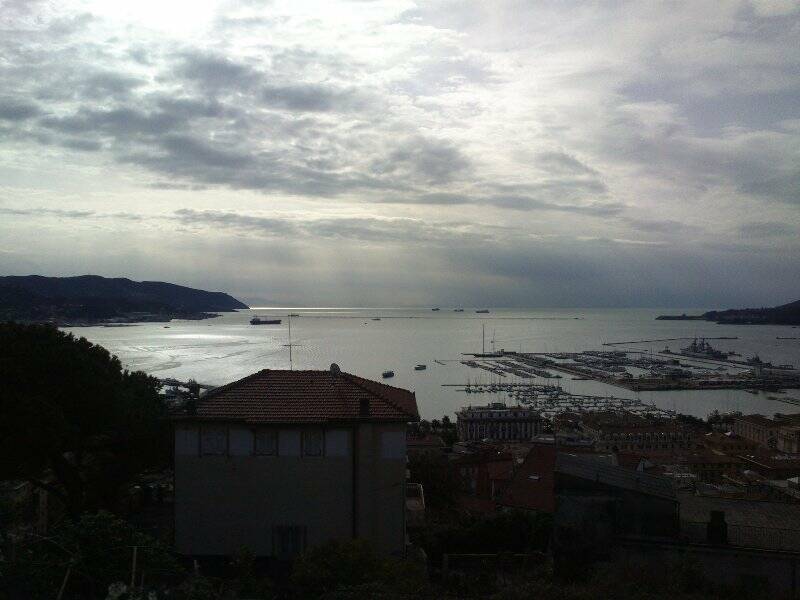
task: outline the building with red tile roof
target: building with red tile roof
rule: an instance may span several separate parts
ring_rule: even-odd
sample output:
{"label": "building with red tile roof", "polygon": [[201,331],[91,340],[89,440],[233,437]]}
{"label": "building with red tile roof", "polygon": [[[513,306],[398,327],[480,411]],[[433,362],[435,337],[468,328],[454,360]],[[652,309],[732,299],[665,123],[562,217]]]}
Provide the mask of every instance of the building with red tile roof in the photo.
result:
{"label": "building with red tile roof", "polygon": [[291,558],[310,546],[334,539],[364,538],[386,553],[401,554],[405,548],[406,424],[419,419],[414,393],[344,372],[334,364],[328,371],[263,370],[215,389],[200,398],[194,407],[175,419],[175,534],[177,550],[187,555],[229,555],[246,546],[258,556]]}
{"label": "building with red tile roof", "polygon": [[293,371],[264,369],[234,382],[214,389],[203,396],[191,418],[195,420],[239,421],[253,424],[266,423],[316,423],[362,421],[415,421],[419,418],[415,396],[413,392],[366,379],[337,370],[307,370]]}

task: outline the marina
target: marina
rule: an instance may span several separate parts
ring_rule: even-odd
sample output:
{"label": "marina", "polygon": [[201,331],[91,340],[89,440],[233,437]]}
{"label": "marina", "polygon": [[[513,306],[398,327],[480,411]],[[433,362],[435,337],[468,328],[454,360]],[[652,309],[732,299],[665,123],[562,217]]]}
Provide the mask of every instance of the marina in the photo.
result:
{"label": "marina", "polygon": [[558,415],[566,413],[622,411],[640,416],[652,418],[675,418],[676,412],[647,404],[635,399],[628,399],[609,396],[601,396],[570,393],[555,385],[548,385],[521,383],[503,383],[485,384],[442,384],[453,387],[468,394],[505,394],[506,398],[505,405],[517,405],[536,410],[541,416],[551,420]]}
{"label": "marina", "polygon": [[784,388],[800,387],[800,375],[791,364],[776,365],[763,361],[756,355],[745,361],[731,360],[730,356],[739,354],[715,349],[704,339],[699,342],[695,340],[678,353],[672,353],[668,347],[656,354],[640,350],[630,350],[534,353],[510,352],[505,351],[468,354],[474,358],[461,361],[465,366],[485,371],[499,378],[514,377],[525,379],[535,378],[558,379],[562,377],[561,373],[573,375],[575,379],[589,379],[634,391],[653,390],[745,389],[774,391]]}

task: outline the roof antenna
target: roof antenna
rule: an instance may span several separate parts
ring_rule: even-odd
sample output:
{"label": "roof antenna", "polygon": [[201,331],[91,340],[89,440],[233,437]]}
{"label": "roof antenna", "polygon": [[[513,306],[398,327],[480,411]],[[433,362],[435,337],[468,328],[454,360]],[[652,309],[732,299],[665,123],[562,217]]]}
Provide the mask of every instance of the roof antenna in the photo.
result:
{"label": "roof antenna", "polygon": [[289,351],[289,356],[290,370],[293,370],[293,364],[292,349],[296,344],[292,344],[291,333],[291,315],[288,315],[288,335],[289,343],[282,346],[288,347]]}

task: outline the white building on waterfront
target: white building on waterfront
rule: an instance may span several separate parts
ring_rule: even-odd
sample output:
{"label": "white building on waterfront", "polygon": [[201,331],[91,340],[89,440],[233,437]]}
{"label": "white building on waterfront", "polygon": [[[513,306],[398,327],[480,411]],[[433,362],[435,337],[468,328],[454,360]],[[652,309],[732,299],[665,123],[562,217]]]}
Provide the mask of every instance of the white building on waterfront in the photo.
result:
{"label": "white building on waterfront", "polygon": [[503,403],[492,403],[485,406],[474,406],[465,407],[456,413],[458,436],[460,441],[477,441],[485,439],[497,440],[524,441],[530,440],[542,433],[544,420],[537,410],[517,406],[509,407]]}

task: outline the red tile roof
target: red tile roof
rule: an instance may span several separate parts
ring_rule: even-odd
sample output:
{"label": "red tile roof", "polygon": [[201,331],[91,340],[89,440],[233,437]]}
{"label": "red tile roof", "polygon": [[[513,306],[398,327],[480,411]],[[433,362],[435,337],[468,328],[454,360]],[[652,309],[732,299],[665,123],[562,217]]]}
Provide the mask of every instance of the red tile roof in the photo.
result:
{"label": "red tile roof", "polygon": [[[207,420],[231,420],[252,423],[287,423],[367,420],[372,421],[411,421],[419,418],[414,392],[371,381],[345,372],[271,370],[265,369],[226,385],[213,389],[199,400],[195,414],[188,418]],[[368,403],[369,416],[361,415],[362,402]]]}
{"label": "red tile roof", "polygon": [[556,446],[538,444],[533,446],[522,464],[517,470],[512,480],[503,492],[499,500],[499,504],[510,507],[551,513],[555,512],[555,497],[554,474],[556,459]]}

